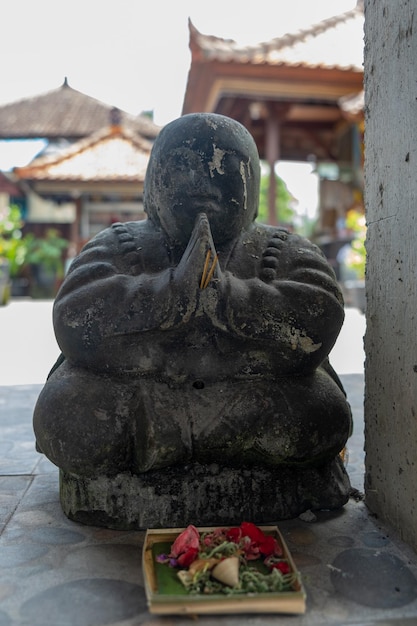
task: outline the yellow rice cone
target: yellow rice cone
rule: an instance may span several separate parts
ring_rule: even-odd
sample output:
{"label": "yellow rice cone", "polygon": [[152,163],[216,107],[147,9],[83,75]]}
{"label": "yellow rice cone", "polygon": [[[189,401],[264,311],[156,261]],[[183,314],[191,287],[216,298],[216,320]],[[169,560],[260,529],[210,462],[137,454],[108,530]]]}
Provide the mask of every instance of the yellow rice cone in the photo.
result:
{"label": "yellow rice cone", "polygon": [[211,574],[215,579],[224,584],[231,587],[236,587],[239,583],[239,561],[238,557],[230,557],[225,559],[213,568]]}

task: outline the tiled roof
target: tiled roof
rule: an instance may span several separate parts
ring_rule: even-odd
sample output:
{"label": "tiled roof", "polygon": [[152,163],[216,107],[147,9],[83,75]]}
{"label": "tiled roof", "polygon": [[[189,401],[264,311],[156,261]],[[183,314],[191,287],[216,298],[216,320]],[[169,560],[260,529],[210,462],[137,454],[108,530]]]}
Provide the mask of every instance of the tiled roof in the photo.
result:
{"label": "tiled roof", "polygon": [[0,171],[0,193],[4,193],[10,196],[20,197],[23,196],[23,192],[20,189],[14,182],[10,180],[6,174]]}
{"label": "tiled roof", "polygon": [[18,179],[25,180],[83,182],[143,182],[150,154],[152,143],[140,137],[131,131],[120,126],[110,126],[87,138],[77,142],[56,154],[38,157],[27,166],[14,169],[14,173]]}
{"label": "tiled roof", "polygon": [[[45,137],[50,139],[61,137],[75,139],[87,136],[108,125],[115,108],[70,87],[66,79],[61,87],[31,98],[24,99],[0,106],[0,138],[24,138]],[[134,116],[120,110],[121,121],[125,126],[147,138],[153,140],[158,134],[161,128],[154,124],[150,118],[144,115]]]}
{"label": "tiled roof", "polygon": [[363,72],[363,30],[364,18],[362,1],[360,0],[352,10],[322,21],[306,29],[290,34],[275,38],[270,41],[248,46],[242,46],[234,41],[201,34],[190,21],[189,25],[190,33],[190,45],[194,55],[200,53],[202,61],[216,61],[231,63],[281,65],[349,69]]}

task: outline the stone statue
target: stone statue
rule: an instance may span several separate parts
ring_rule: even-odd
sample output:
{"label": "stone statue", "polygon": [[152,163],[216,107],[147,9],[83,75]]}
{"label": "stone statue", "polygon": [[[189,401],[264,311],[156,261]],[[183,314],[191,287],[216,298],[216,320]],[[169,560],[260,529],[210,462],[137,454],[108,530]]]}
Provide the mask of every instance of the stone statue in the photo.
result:
{"label": "stone statue", "polygon": [[66,515],[84,522],[124,528],[131,527],[236,522],[243,516],[257,522],[294,516],[310,508],[338,508],[348,499],[349,481],[339,456],[351,432],[351,414],[342,386],[327,358],[344,320],[343,300],[333,272],[319,249],[308,240],[283,229],[256,223],[260,172],[256,145],[247,130],[234,120],[216,114],[190,114],[165,125],[155,142],[147,170],[144,198],[147,220],[113,224],[93,238],[74,260],[54,303],[54,328],[62,354],[46,382],[35,407],[34,426],[38,448],[61,469],[61,501]]}

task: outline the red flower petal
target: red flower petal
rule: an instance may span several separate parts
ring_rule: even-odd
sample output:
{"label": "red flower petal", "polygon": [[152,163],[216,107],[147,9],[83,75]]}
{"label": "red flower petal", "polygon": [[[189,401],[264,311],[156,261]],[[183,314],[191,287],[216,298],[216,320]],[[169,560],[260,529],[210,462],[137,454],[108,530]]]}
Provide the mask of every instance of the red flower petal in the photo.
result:
{"label": "red flower petal", "polygon": [[283,574],[287,574],[291,571],[290,568],[289,564],[285,561],[281,561],[276,563],[271,564],[271,569],[277,569]]}
{"label": "red flower petal", "polygon": [[228,540],[238,544],[242,536],[242,532],[241,528],[235,527],[231,527],[233,528],[228,529],[226,536]]}
{"label": "red flower petal", "polygon": [[196,558],[198,554],[198,548],[189,548],[189,549],[178,557],[177,562],[180,567],[188,567]]}
{"label": "red flower petal", "polygon": [[265,536],[265,534],[261,543],[260,541],[259,549],[261,553],[265,556],[269,556],[275,554],[276,552],[277,543],[273,536]]}
{"label": "red flower petal", "polygon": [[198,552],[200,538],[199,533],[196,527],[190,524],[175,540],[171,547],[171,551],[170,556],[177,557],[181,554],[186,552],[190,549],[196,549]]}
{"label": "red flower petal", "polygon": [[242,522],[241,526],[240,526],[243,536],[247,536],[253,541],[257,543],[261,543],[265,537],[264,533],[254,524],[249,522]]}

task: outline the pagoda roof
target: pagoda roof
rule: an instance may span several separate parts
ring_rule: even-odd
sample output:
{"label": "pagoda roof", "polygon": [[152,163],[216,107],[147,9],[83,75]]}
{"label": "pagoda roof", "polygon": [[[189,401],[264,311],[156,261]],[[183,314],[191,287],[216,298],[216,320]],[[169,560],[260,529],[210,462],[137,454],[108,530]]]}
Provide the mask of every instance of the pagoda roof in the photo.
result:
{"label": "pagoda roof", "polygon": [[234,41],[200,33],[189,19],[189,45],[191,52],[191,61],[183,104],[182,113],[211,112],[226,115],[242,123],[254,137],[261,158],[267,158],[268,133],[267,128],[269,121],[273,119],[279,124],[280,142],[278,159],[304,161],[314,154],[317,160],[338,160],[339,138],[351,119],[346,110],[352,103],[351,99],[363,91],[363,60],[364,14],[362,0],[358,0],[354,8],[304,29],[254,45],[243,45]]}
{"label": "pagoda roof", "polygon": [[[282,65],[301,66],[315,68],[342,69],[363,72],[363,25],[364,19],[362,2],[360,0],[353,9],[327,19],[294,33],[289,33],[266,42],[262,42],[255,45],[242,45],[230,39],[225,39],[200,33],[189,19],[190,47],[196,60],[205,61],[217,61],[230,63]],[[350,41],[349,47],[340,44],[346,41]]]}
{"label": "pagoda roof", "polygon": [[91,135],[111,123],[111,119],[116,112],[124,126],[150,140],[154,140],[161,129],[149,117],[143,114],[135,116],[104,103],[69,86],[67,78],[60,87],[36,96],[16,101],[0,106],[0,139],[45,138],[49,139],[64,138],[74,140]]}

